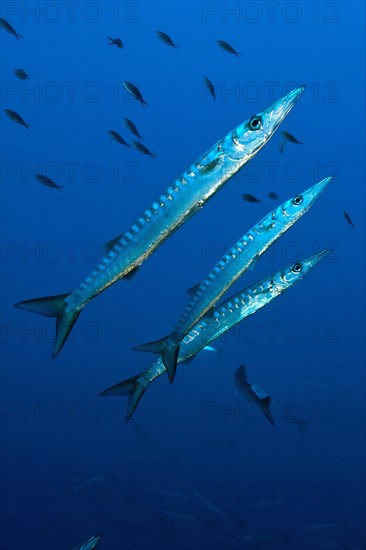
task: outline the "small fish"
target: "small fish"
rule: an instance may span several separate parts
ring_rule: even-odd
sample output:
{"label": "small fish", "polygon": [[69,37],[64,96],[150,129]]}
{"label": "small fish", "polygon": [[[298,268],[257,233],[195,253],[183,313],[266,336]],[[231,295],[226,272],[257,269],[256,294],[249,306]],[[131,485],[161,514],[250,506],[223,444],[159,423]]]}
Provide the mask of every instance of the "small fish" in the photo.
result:
{"label": "small fish", "polygon": [[29,79],[29,75],[22,69],[16,69],[15,71],[14,69],[14,73],[19,79],[23,80],[25,80]]}
{"label": "small fish", "polygon": [[246,527],[245,522],[234,515],[217,503],[211,500],[203,493],[193,489],[193,495],[197,498],[203,503],[213,512],[222,518],[227,519],[233,521],[238,524],[242,527]]}
{"label": "small fish", "polygon": [[124,88],[138,101],[140,102],[142,106],[147,105],[149,104],[144,100],[144,99],[140,91],[133,83],[124,80],[123,84]]}
{"label": "small fish", "polygon": [[230,44],[225,41],[221,40],[217,40],[217,42],[218,46],[227,52],[236,56],[239,57],[241,54],[234,49]]}
{"label": "small fish", "polygon": [[97,476],[99,477],[94,477],[86,480],[74,489],[76,494],[81,492],[84,488],[94,485],[106,480],[106,478],[105,477]]}
{"label": "small fish", "polygon": [[31,127],[28,123],[26,123],[22,117],[17,113],[15,111],[8,109],[4,109],[5,113],[10,119],[19,124],[27,128],[27,129]]}
{"label": "small fish", "polygon": [[73,550],[93,550],[101,539],[101,536],[92,536],[92,537],[80,545],[77,545],[79,546],[73,548]]}
{"label": "small fish", "polygon": [[249,542],[258,543],[256,542],[273,541],[278,541],[287,543],[291,541],[291,535],[290,533],[286,533],[282,535],[266,535],[262,534],[254,535],[255,534],[249,535],[237,535],[237,538],[244,541]]}
{"label": "small fish", "polygon": [[172,47],[176,49],[179,46],[173,42],[173,40],[164,32],[160,31],[156,31],[156,33],[159,39],[167,45]]}
{"label": "small fish", "polygon": [[285,139],[283,139],[280,144],[279,146],[279,150],[281,154],[283,153],[285,145],[287,140]]}
{"label": "small fish", "polygon": [[215,89],[213,84],[208,77],[204,77],[204,80],[207,87],[210,93],[214,100],[216,100],[216,96]]}
{"label": "small fish", "polygon": [[242,194],[242,198],[246,201],[252,203],[256,203],[261,204],[262,201],[255,197],[254,195],[250,194]]}
{"label": "small fish", "polygon": [[39,182],[48,187],[57,189],[61,191],[62,191],[63,188],[64,187],[57,184],[52,180],[48,177],[41,174],[39,174],[35,175],[35,177]]}
{"label": "small fish", "polygon": [[355,229],[355,226],[351,219],[349,215],[346,211],[343,211],[344,217],[350,226]]}
{"label": "small fish", "polygon": [[148,488],[149,491],[160,496],[172,498],[176,499],[177,498],[186,500],[190,500],[189,499],[188,495],[182,492],[174,490],[162,488],[150,485]]}
{"label": "small fish", "polygon": [[123,43],[121,39],[119,38],[115,38],[107,37],[110,42],[108,45],[115,45],[118,47],[116,48],[122,49],[123,47]]}
{"label": "small fish", "polygon": [[0,17],[0,27],[7,31],[9,33],[15,36],[18,40],[21,38],[23,38],[24,37],[15,31],[15,30],[9,22],[4,19]]}
{"label": "small fish", "polygon": [[228,519],[228,515],[226,511],[220,506],[198,491],[194,489],[193,494],[195,496],[203,503],[212,511],[218,515],[225,519]]}
{"label": "small fish", "polygon": [[305,385],[313,387],[323,391],[327,391],[344,392],[344,389],[343,389],[332,384],[324,381],[313,379],[303,379],[302,381]]}
{"label": "small fish", "polygon": [[112,139],[113,139],[120,144],[126,146],[126,147],[130,147],[130,144],[129,144],[124,140],[120,134],[113,130],[108,130],[108,133]]}
{"label": "small fish", "polygon": [[313,524],[305,527],[306,530],[310,530],[312,531],[326,529],[333,529],[340,526],[340,524],[338,523],[322,523],[324,524],[318,523],[320,524]]}
{"label": "small fish", "polygon": [[274,420],[270,410],[271,397],[267,395],[263,397],[259,395],[263,392],[248,382],[245,366],[241,365],[235,372],[234,381],[235,379],[235,384],[239,391],[244,394],[247,399],[248,403],[255,403],[262,411],[271,424],[274,425]]}
{"label": "small fish", "polygon": [[289,132],[283,131],[281,133],[285,140],[290,142],[293,143],[298,144],[302,144],[304,143],[300,141],[295,137],[291,134]]}
{"label": "small fish", "polygon": [[134,123],[129,119],[125,117],[124,120],[126,126],[130,131],[133,135],[134,135],[140,140],[142,140],[143,139]]}
{"label": "small fish", "polygon": [[135,149],[144,154],[147,155],[151,156],[152,158],[156,158],[157,156],[157,154],[151,152],[146,146],[141,143],[134,140],[133,139],[132,143]]}
{"label": "small fish", "polygon": [[217,352],[217,349],[211,346],[208,345],[204,347],[203,350],[214,352]]}
{"label": "small fish", "polygon": [[276,200],[280,197],[274,192],[269,192],[268,195],[268,197],[274,200]]}

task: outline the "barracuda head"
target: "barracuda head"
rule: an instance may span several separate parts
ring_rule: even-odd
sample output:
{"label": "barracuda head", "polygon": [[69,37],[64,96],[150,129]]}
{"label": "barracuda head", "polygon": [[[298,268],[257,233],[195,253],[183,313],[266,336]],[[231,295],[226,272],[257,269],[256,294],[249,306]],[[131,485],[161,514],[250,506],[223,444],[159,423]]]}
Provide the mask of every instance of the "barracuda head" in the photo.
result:
{"label": "barracuda head", "polygon": [[231,138],[241,152],[250,157],[254,155],[258,150],[264,146],[271,137],[303,93],[305,84],[293,90],[288,94],[277,101],[265,110],[255,115],[234,130]]}
{"label": "barracuda head", "polygon": [[307,190],[282,204],[275,213],[279,212],[278,218],[284,226],[291,225],[304,214],[305,214],[318,198],[328,184],[334,177],[331,176],[324,179]]}
{"label": "barracuda head", "polygon": [[319,261],[327,256],[330,252],[330,250],[324,250],[319,253],[303,260],[299,261],[280,272],[274,277],[276,284],[285,288],[289,287],[302,280],[302,279]]}

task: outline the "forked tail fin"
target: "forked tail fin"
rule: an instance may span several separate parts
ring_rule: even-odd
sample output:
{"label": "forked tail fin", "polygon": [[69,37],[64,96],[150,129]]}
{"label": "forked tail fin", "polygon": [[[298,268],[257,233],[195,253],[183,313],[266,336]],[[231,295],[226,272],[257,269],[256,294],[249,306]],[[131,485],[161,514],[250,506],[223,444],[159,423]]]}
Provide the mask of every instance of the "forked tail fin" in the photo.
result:
{"label": "forked tail fin", "polygon": [[55,358],[63,346],[72,328],[79,316],[80,310],[70,309],[69,310],[65,301],[69,294],[64,294],[62,295],[29,300],[17,303],[14,307],[37,313],[49,317],[56,317],[56,336],[52,358]]}
{"label": "forked tail fin", "polygon": [[177,344],[171,341],[169,336],[162,339],[152,342],[134,347],[133,350],[144,351],[149,352],[157,354],[161,354],[163,363],[166,369],[168,374],[169,380],[172,383],[175,377],[180,347],[180,343]]}
{"label": "forked tail fin", "polygon": [[149,384],[145,382],[141,375],[136,375],[117,384],[105,390],[98,395],[103,396],[128,396],[128,405],[126,417],[126,421],[130,420],[140,401]]}

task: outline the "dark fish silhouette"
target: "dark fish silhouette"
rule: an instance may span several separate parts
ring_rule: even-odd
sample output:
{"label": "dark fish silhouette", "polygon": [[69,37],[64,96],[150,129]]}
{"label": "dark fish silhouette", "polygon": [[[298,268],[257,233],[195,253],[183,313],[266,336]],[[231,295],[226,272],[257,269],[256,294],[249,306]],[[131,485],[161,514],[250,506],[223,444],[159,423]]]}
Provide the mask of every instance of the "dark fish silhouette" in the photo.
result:
{"label": "dark fish silhouette", "polygon": [[168,35],[164,32],[160,31],[156,31],[156,33],[159,39],[167,45],[172,47],[176,49],[179,46],[173,42],[169,35]]}
{"label": "dark fish silhouette", "polygon": [[242,198],[246,201],[252,203],[256,203],[260,204],[261,202],[261,200],[260,200],[253,195],[251,194],[242,194]]}
{"label": "dark fish silhouette", "polygon": [[284,150],[285,145],[287,140],[285,139],[283,139],[280,144],[279,147],[280,153],[282,154]]}
{"label": "dark fish silhouette", "polygon": [[298,144],[302,144],[304,143],[300,141],[294,136],[288,132],[284,131],[281,132],[281,133],[285,140],[286,140],[292,143]]}
{"label": "dark fish silhouette", "polygon": [[29,79],[29,75],[22,69],[16,69],[15,71],[14,69],[14,73],[19,79],[23,80],[25,80]]}
{"label": "dark fish silhouette", "polygon": [[239,57],[241,54],[234,49],[230,44],[225,41],[221,40],[217,40],[217,43],[219,47],[227,52],[236,56]]}
{"label": "dark fish silhouette", "polygon": [[114,45],[121,49],[123,48],[123,43],[121,39],[119,38],[115,38],[107,37],[110,42],[108,45]]}
{"label": "dark fish silhouette", "polygon": [[214,100],[216,100],[216,96],[215,89],[212,83],[208,77],[204,77],[204,80],[207,87],[210,93]]}
{"label": "dark fish silhouette", "polygon": [[263,397],[259,395],[263,393],[261,389],[255,387],[249,383],[247,378],[245,366],[241,365],[235,372],[234,381],[235,379],[235,384],[239,391],[244,394],[247,399],[248,403],[255,403],[262,411],[270,423],[274,426],[274,420],[270,410],[271,397],[267,395]]}
{"label": "dark fish silhouette", "polygon": [[112,139],[113,139],[120,144],[126,146],[126,147],[130,147],[130,144],[129,144],[124,140],[120,134],[113,130],[108,130],[108,133]]}
{"label": "dark fish silhouette", "polygon": [[136,136],[139,140],[141,140],[143,139],[134,123],[129,119],[125,117],[124,120],[125,124],[132,134]]}
{"label": "dark fish silhouette", "polygon": [[276,200],[280,197],[274,192],[269,192],[268,195],[268,197],[274,200]]}
{"label": "dark fish silhouette", "polygon": [[139,142],[133,140],[132,143],[135,149],[144,154],[147,155],[151,156],[152,158],[156,158],[157,156],[157,154],[151,152],[146,146]]}
{"label": "dark fish silhouette", "polygon": [[123,84],[124,88],[138,101],[140,102],[142,106],[147,105],[149,104],[144,100],[144,99],[140,91],[133,83],[124,80]]}
{"label": "dark fish silhouette", "polygon": [[349,215],[345,210],[343,213],[346,220],[350,226],[354,229],[355,229],[355,226],[351,219]]}
{"label": "dark fish silhouette", "polygon": [[15,122],[27,128],[30,128],[31,126],[23,120],[23,118],[17,113],[16,112],[9,109],[5,109],[4,111],[9,118]]}
{"label": "dark fish silhouette", "polygon": [[38,174],[34,176],[39,182],[46,186],[62,191],[63,188],[64,187],[57,184],[52,180],[48,177],[41,174]]}
{"label": "dark fish silhouette", "polygon": [[24,37],[15,31],[15,30],[9,22],[4,19],[0,17],[0,27],[7,31],[9,33],[15,36],[18,40],[21,38],[23,38]]}

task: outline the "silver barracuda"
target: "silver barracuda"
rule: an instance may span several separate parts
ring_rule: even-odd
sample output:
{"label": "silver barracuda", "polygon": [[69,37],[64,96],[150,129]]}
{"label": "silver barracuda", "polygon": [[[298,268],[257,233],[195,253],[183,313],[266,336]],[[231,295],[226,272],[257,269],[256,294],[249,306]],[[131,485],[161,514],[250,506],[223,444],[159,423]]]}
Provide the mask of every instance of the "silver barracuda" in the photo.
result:
{"label": "silver barracuda", "polygon": [[295,89],[269,107],[238,126],[225,137],[219,141],[184,172],[173,183],[135,222],[128,231],[112,240],[106,246],[106,254],[99,264],[88,276],[77,289],[68,294],[29,300],[17,303],[15,307],[31,311],[57,319],[53,358],[59,353],[82,309],[87,303],[118,280],[132,275],[145,260],[175,231],[192,216],[244,165],[266,144],[302,94],[304,85]]}
{"label": "silver barracuda", "polygon": [[[206,315],[193,327],[183,340],[179,351],[178,364],[182,363],[193,357],[207,345],[241,321],[257,311],[297,283],[323,258],[328,254],[329,250],[325,250],[320,253],[285,268],[238,293],[216,307],[212,315]],[[99,395],[104,396],[129,396],[127,415],[127,420],[130,419],[148,386],[157,378],[167,371],[160,357],[149,367],[139,374],[123,381],[107,389]]]}
{"label": "silver barracuda", "polygon": [[193,289],[191,300],[172,332],[165,338],[136,347],[134,349],[161,354],[163,362],[167,370],[170,381],[173,381],[175,375],[180,343],[184,337],[203,315],[209,311],[219,299],[242,274],[286,231],[303,215],[309,210],[333,177],[328,177],[297,196],[288,200],[267,215],[235,243],[223,257],[214,267],[198,287]]}

